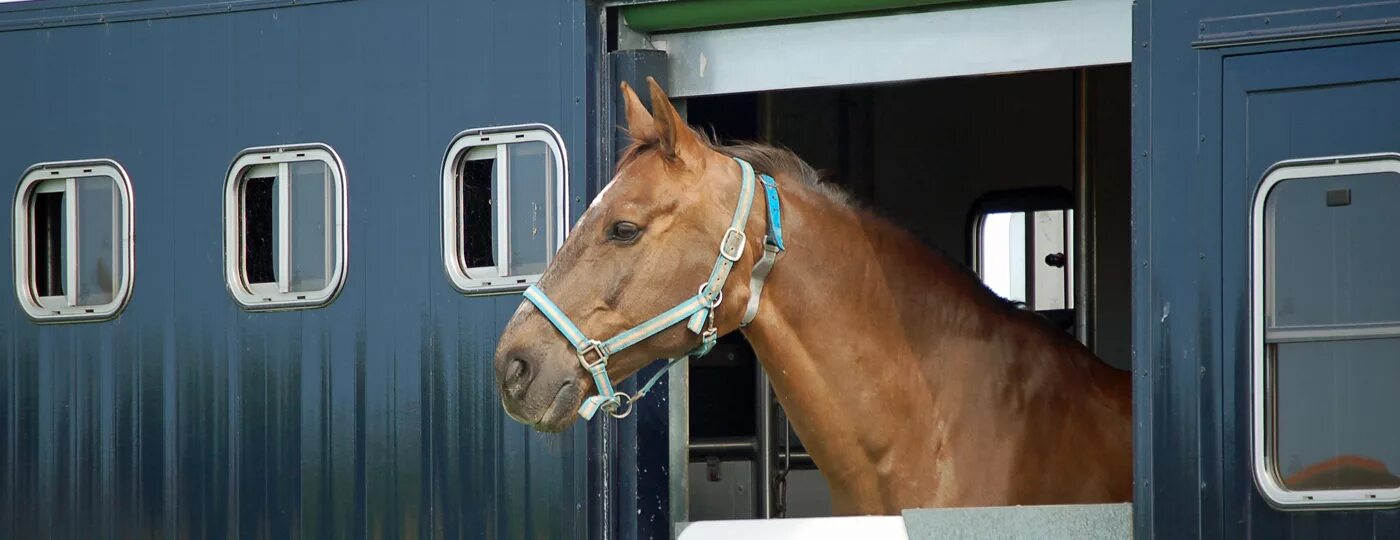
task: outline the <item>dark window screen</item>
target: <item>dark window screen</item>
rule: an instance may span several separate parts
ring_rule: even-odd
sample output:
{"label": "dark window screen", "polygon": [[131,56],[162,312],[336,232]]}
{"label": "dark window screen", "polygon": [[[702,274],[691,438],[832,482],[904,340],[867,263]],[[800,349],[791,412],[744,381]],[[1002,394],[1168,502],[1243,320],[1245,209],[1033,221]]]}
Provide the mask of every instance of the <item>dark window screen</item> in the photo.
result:
{"label": "dark window screen", "polygon": [[494,241],[493,190],[496,159],[481,159],[464,161],[459,174],[461,190],[460,202],[463,263],[468,268],[492,267],[496,264],[494,255],[495,245]]}
{"label": "dark window screen", "polygon": [[64,296],[65,251],[64,228],[65,194],[61,192],[35,194],[32,208],[33,216],[33,267],[35,283],[35,294],[39,296]]}
{"label": "dark window screen", "polygon": [[245,274],[249,283],[269,283],[276,282],[275,245],[276,220],[275,205],[275,177],[261,177],[246,179],[244,190],[244,224],[243,237]]}

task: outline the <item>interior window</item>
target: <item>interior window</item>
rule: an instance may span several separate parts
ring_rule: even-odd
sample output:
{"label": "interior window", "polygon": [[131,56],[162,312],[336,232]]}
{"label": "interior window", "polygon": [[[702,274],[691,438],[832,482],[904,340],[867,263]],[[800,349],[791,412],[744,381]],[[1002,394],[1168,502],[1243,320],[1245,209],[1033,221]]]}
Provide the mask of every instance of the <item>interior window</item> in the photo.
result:
{"label": "interior window", "polygon": [[275,207],[276,200],[275,196],[276,176],[252,177],[247,179],[244,194],[244,227],[243,236],[245,241],[244,262],[248,283],[273,283],[277,281],[275,265],[275,244],[278,237],[275,220],[277,213]]}
{"label": "interior window", "polygon": [[463,261],[466,268],[495,267],[497,245],[494,239],[498,236],[497,223],[493,218],[494,188],[497,181],[497,171],[494,146],[480,149],[463,162],[460,173],[461,201],[461,224]]}
{"label": "interior window", "polygon": [[33,273],[35,280],[35,293],[41,297],[57,297],[64,296],[65,242],[64,222],[65,210],[65,193],[61,191],[56,192],[36,193],[33,200],[31,220],[33,227]]}
{"label": "interior window", "polygon": [[977,271],[989,288],[1002,297],[1039,311],[1073,309],[1072,245],[1073,241],[1073,209],[1068,209],[991,212],[983,215],[974,241],[976,246]]}

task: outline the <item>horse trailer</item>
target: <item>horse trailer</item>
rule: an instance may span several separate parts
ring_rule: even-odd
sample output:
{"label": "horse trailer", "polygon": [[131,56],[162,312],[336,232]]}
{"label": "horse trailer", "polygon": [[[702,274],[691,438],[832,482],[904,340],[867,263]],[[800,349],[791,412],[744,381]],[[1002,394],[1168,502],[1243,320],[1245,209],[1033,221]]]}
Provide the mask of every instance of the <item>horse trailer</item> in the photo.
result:
{"label": "horse trailer", "polygon": [[[1400,288],[1386,281],[1400,266],[1383,239],[1400,218],[1378,197],[1400,188],[1400,2],[1325,0],[910,0],[791,2],[776,0],[6,0],[0,6],[0,175],[15,195],[0,215],[9,225],[12,259],[0,272],[16,291],[0,319],[0,538],[509,538],[634,539],[1050,537],[1155,538],[1400,538],[1400,437],[1386,432],[1386,399],[1400,373],[1384,356],[1400,341]],[[781,406],[751,344],[735,331],[705,354],[670,368],[656,361],[616,387],[631,394],[654,375],[659,383],[622,418],[600,417],[544,434],[507,415],[493,361],[505,327],[613,175],[629,139],[622,83],[642,89],[654,79],[689,124],[720,140],[756,141],[790,149],[858,203],[969,269],[987,288],[1037,314],[1132,379],[1132,501],[1115,504],[915,509],[888,516],[834,516],[831,488]]]}

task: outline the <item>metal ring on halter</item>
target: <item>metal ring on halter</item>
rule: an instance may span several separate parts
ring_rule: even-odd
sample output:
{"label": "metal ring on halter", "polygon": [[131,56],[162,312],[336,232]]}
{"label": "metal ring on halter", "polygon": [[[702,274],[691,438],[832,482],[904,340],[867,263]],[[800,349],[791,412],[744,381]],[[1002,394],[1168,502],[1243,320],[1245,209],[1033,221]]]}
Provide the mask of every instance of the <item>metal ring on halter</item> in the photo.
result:
{"label": "metal ring on halter", "polygon": [[[614,400],[610,402],[612,408],[608,408],[605,404],[605,411],[611,416],[616,419],[623,419],[630,415],[634,408],[635,398],[626,393],[618,392],[615,396]],[[625,400],[626,408],[621,414],[616,411],[622,406]]]}
{"label": "metal ring on halter", "polygon": [[706,289],[710,283],[706,282],[707,283],[702,283],[697,292],[697,294],[700,298],[701,305],[706,309],[712,310],[720,305],[723,299],[723,292],[722,287],[718,292],[717,296],[712,304],[706,304],[705,300],[708,296]]}

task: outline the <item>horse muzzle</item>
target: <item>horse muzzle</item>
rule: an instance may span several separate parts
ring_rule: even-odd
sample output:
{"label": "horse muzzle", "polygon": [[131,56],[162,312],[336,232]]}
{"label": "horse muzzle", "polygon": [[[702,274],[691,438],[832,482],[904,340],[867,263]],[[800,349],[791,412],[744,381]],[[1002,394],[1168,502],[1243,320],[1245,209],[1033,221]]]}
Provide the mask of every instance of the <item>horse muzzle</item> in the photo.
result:
{"label": "horse muzzle", "polygon": [[498,350],[495,360],[496,382],[502,405],[508,415],[517,421],[543,432],[559,432],[573,423],[587,387],[585,375],[575,362],[559,358],[557,354],[547,354],[542,346],[503,347]]}

